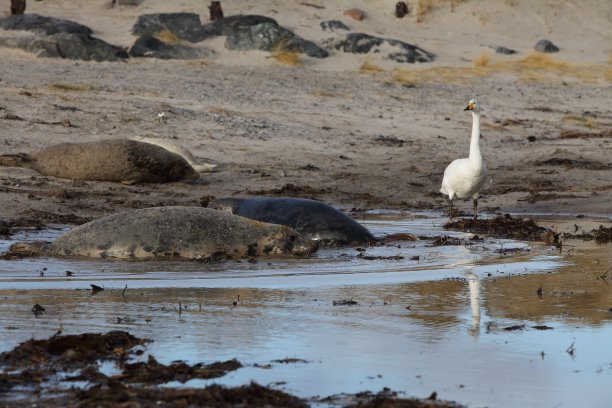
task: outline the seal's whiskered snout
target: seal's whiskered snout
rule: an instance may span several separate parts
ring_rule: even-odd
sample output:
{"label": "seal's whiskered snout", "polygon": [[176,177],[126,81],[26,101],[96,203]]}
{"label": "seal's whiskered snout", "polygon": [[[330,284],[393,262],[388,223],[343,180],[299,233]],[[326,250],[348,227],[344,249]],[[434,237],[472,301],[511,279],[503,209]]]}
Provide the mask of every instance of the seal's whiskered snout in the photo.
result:
{"label": "seal's whiskered snout", "polygon": [[218,199],[209,204],[208,207],[214,209],[227,212],[232,214],[236,213],[241,204],[245,200],[238,198],[221,198],[223,199]]}
{"label": "seal's whiskered snout", "polygon": [[180,177],[180,175],[185,175],[182,177],[186,180],[190,180],[193,181],[199,179],[200,177],[200,173],[195,170],[192,166],[187,164],[188,165],[182,165],[178,168],[174,169],[174,177]]}
{"label": "seal's whiskered snout", "polygon": [[29,256],[27,257],[45,255],[51,246],[51,242],[45,241],[26,241],[22,242],[17,242],[13,244],[9,247],[8,254],[15,256]]}
{"label": "seal's whiskered snout", "polygon": [[292,242],[293,246],[292,253],[297,256],[306,257],[314,253],[318,250],[319,246],[319,242],[317,241],[305,238],[299,235],[298,234]]}

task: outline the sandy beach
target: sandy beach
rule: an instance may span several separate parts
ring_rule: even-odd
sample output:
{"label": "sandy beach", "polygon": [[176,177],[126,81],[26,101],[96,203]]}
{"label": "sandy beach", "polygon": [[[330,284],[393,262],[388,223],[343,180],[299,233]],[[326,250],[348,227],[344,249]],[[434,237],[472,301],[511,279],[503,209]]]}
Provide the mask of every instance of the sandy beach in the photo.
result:
{"label": "sandy beach", "polygon": [[[126,186],[119,184],[65,180],[42,176],[31,170],[8,167],[0,168],[2,184],[0,219],[18,224],[32,222],[75,224],[127,208],[174,204],[197,205],[213,196],[286,195],[312,197],[344,209],[422,209],[445,211],[446,201],[438,191],[444,169],[452,159],[468,156],[471,115],[462,111],[468,99],[477,97],[483,108],[481,151],[490,171],[490,180],[482,193],[481,206],[483,212],[609,214],[612,196],[611,171],[611,43],[610,13],[605,1],[573,2],[540,2],[537,7],[520,1],[466,2],[451,7],[444,2],[417,16],[417,5],[411,5],[412,13],[401,20],[393,16],[394,2],[384,1],[374,7],[367,1],[342,2],[314,7],[309,2],[222,2],[226,15],[251,13],[272,16],[282,25],[315,42],[337,35],[320,29],[321,20],[341,19],[354,31],[406,41],[438,55],[433,63],[399,64],[375,54],[359,55],[330,50],[329,58],[319,59],[298,55],[291,66],[263,51],[226,51],[223,36],[197,44],[211,50],[211,58],[185,61],[133,58],[126,62],[103,63],[43,58],[15,49],[1,48],[1,153],[31,152],[60,142],[139,137],[160,138],[190,149],[199,160],[218,164],[218,172],[204,174],[197,182]],[[96,37],[127,48],[136,38],[129,32],[138,15],[155,12],[196,11],[206,23],[209,13],[200,2],[185,1],[175,5],[149,0],[137,6],[105,6],[102,2],[86,1],[76,9],[69,1],[28,3],[28,12],[70,19],[91,26]],[[540,54],[532,48],[542,38],[550,39],[562,49],[557,54]],[[341,14],[350,6],[362,9],[366,17],[359,22]],[[513,56],[497,55],[489,46],[505,46],[519,51]],[[471,202],[457,203],[460,210],[470,212]],[[166,121],[155,120],[164,111]]]}

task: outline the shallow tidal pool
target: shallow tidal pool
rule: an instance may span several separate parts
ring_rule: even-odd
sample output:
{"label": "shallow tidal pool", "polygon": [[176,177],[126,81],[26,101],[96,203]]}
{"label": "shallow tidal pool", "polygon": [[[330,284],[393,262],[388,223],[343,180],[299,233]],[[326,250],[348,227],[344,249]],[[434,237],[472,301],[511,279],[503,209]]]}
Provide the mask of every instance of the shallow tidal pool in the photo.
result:
{"label": "shallow tidal pool", "polygon": [[[120,262],[63,260],[44,258],[0,262],[0,353],[30,338],[48,338],[61,327],[63,334],[123,330],[152,340],[141,359],[151,354],[162,364],[181,359],[191,364],[237,359],[245,366],[216,380],[192,380],[185,384],[171,383],[167,385],[197,387],[213,383],[239,386],[252,380],[306,398],[389,388],[409,396],[427,397],[435,390],[439,398],[475,407],[572,407],[576,406],[607,407],[612,397],[612,281],[606,273],[612,266],[612,245],[573,240],[564,242],[563,251],[536,243],[487,238],[464,245],[432,246],[432,240],[404,241],[376,247],[321,249],[313,259],[287,260],[230,261],[215,263],[183,262]],[[408,231],[420,236],[449,236],[467,239],[471,234],[442,230],[444,220],[435,214],[376,214],[366,214],[361,221],[377,236]],[[540,217],[540,224],[560,232],[574,230],[574,224],[610,226],[610,219],[599,220]],[[18,234],[14,239],[52,239],[62,232],[53,230]],[[30,311],[36,302],[46,309],[37,317]],[[93,295],[90,284],[105,288]],[[1,252],[13,241],[0,241]]]}

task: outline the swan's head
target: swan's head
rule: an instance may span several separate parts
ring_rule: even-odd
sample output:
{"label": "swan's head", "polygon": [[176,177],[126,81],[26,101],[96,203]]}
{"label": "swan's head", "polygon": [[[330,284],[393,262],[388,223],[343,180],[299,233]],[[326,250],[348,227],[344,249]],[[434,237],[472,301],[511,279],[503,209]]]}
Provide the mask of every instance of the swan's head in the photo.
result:
{"label": "swan's head", "polygon": [[476,113],[480,112],[480,106],[477,100],[475,99],[471,99],[468,103],[467,107],[463,110],[466,111],[472,111]]}

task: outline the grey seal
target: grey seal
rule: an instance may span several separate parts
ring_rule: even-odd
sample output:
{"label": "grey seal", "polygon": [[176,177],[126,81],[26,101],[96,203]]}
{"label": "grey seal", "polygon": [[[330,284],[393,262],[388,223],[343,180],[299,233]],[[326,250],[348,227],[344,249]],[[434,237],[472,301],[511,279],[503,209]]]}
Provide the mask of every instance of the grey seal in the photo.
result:
{"label": "grey seal", "polygon": [[200,176],[184,158],[162,147],[148,143],[130,140],[116,139],[91,142],[75,143],[61,143],[31,154],[4,155],[0,156],[0,165],[30,168],[44,175],[67,179],[132,183],[145,182],[160,183],[183,180],[195,180]]}
{"label": "grey seal", "polygon": [[166,259],[195,260],[217,260],[247,258],[259,256],[280,257],[287,255],[305,257],[315,252],[319,246],[316,242],[303,237],[296,231],[285,226],[263,223],[209,208],[177,206],[173,207],[156,207],[132,210],[111,215],[79,226],[66,233],[53,242],[35,241],[14,243],[5,255],[22,256],[40,256],[106,258],[133,260]]}
{"label": "grey seal", "polygon": [[334,246],[370,243],[377,241],[375,237],[363,226],[338,210],[326,204],[315,200],[298,198],[260,197],[246,199],[238,198],[224,198],[218,199],[209,204],[210,208],[228,211],[234,214],[264,222],[283,225],[293,228],[307,238],[319,241],[323,245]]}

